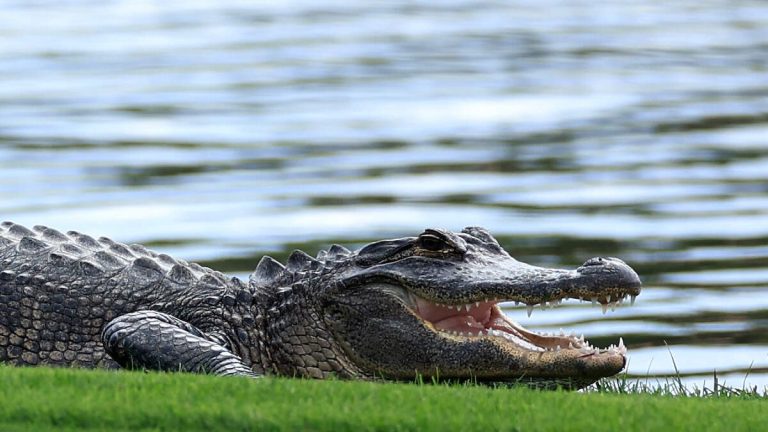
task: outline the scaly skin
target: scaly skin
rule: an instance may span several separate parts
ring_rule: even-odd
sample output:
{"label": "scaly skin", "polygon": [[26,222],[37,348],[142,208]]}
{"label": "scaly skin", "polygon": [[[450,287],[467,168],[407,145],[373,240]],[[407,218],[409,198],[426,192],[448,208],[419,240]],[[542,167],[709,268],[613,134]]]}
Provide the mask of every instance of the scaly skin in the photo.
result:
{"label": "scaly skin", "polygon": [[532,386],[580,388],[618,372],[625,366],[624,346],[596,350],[582,339],[569,336],[544,336],[525,330],[499,312],[498,301],[516,301],[533,305],[573,298],[594,299],[605,305],[640,293],[640,280],[631,268],[616,258],[593,258],[574,271],[539,268],[515,261],[484,228],[467,228],[460,233],[429,229],[419,236],[371,243],[354,253],[336,245],[313,258],[300,251],[293,252],[285,266],[265,256],[247,282],[134,245],[128,246],[104,238],[96,239],[75,232],[63,233],[41,226],[30,229],[8,222],[0,224],[0,361],[15,365],[44,365],[116,368],[120,367],[258,377],[267,374],[327,378],[413,380],[416,376],[445,379],[469,379],[485,382],[523,382]]}

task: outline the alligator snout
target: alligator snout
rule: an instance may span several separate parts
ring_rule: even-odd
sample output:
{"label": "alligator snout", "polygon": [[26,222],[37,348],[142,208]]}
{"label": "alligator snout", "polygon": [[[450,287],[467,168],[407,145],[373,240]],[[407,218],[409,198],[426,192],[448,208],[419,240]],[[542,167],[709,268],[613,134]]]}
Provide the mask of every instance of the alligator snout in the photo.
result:
{"label": "alligator snout", "polygon": [[620,259],[613,257],[595,257],[588,260],[581,266],[576,269],[576,272],[590,280],[599,281],[601,286],[619,286],[624,287],[628,294],[635,295],[639,294],[641,286],[641,281],[639,275],[628,265]]}

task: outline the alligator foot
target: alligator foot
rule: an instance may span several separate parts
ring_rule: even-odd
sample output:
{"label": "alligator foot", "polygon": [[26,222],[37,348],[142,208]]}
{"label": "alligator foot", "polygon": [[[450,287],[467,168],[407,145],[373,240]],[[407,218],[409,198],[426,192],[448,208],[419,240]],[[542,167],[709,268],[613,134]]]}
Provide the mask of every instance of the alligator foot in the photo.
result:
{"label": "alligator foot", "polygon": [[121,316],[114,319],[106,325],[102,333],[102,341],[107,353],[124,368],[203,373],[226,376],[230,375],[255,377],[259,377],[235,355],[212,337],[186,322],[166,314],[153,311],[140,311]]}

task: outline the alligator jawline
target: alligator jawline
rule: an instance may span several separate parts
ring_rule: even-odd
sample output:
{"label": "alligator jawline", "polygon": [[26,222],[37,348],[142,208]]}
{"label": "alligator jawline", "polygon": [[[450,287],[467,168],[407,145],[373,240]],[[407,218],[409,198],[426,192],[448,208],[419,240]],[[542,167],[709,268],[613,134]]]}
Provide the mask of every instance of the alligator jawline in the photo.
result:
{"label": "alligator jawline", "polygon": [[549,335],[536,333],[526,329],[511,319],[502,312],[499,306],[499,301],[487,301],[456,305],[443,305],[419,297],[411,293],[411,308],[419,318],[428,323],[433,330],[444,337],[464,341],[483,338],[501,339],[523,350],[537,352],[568,350],[577,350],[585,356],[610,352],[616,354],[626,355],[627,350],[620,337],[618,345],[612,345],[606,349],[600,349],[592,346],[583,336],[567,335],[562,332],[558,335]]}

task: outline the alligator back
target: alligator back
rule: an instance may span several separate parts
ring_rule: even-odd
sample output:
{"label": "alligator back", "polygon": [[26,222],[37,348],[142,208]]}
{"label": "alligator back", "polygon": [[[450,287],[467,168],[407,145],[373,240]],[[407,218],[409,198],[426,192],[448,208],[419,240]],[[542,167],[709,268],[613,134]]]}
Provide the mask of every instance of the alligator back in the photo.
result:
{"label": "alligator back", "polygon": [[76,232],[63,233],[39,225],[30,230],[20,225],[6,222],[0,225],[0,362],[22,365],[58,365],[113,368],[118,366],[104,352],[100,334],[104,325],[114,318],[138,310],[154,310],[170,314],[195,325],[204,330],[222,328],[222,304],[232,297],[232,284],[224,275],[209,269],[150,251],[139,245],[127,246],[105,238],[96,239]]}

